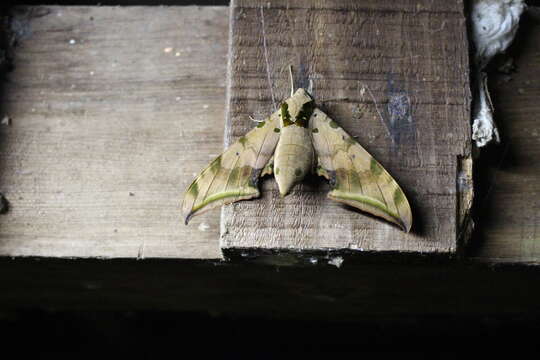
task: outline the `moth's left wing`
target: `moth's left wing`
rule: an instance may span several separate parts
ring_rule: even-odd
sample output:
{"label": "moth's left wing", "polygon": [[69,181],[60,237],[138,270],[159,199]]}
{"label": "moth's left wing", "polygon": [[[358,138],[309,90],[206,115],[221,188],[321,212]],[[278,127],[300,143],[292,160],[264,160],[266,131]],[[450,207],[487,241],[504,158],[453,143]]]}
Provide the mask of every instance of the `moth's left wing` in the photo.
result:
{"label": "moth's left wing", "polygon": [[199,214],[207,210],[226,204],[259,196],[258,181],[260,176],[271,173],[271,167],[267,166],[275,150],[280,134],[278,113],[276,112],[265,121],[259,123],[256,127],[240,138],[209,164],[207,168],[202,171],[185,192],[182,209],[187,224],[192,216]]}
{"label": "moth's left wing", "polygon": [[335,122],[317,108],[310,119],[314,148],[318,157],[318,164],[317,173],[327,178],[333,188],[328,197],[384,219],[397,225],[405,231],[409,231],[412,224],[412,214],[407,198],[397,183],[381,165],[362,147]]}

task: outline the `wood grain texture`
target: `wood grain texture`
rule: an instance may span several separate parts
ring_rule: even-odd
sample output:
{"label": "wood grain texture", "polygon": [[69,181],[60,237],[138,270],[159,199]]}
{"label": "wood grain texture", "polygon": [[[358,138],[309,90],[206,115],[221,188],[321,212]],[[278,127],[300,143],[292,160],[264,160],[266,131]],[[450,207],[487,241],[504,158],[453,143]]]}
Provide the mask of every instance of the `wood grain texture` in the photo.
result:
{"label": "wood grain texture", "polygon": [[[468,255],[486,262],[514,262],[536,264],[540,264],[540,128],[538,119],[540,111],[540,32],[540,20],[530,16],[523,16],[515,42],[506,54],[495,61],[490,74],[490,93],[495,105],[495,116],[502,135],[502,143],[497,146],[492,146],[482,152],[479,165],[479,174],[480,182],[476,207],[478,222],[472,250]],[[515,67],[502,73],[500,65],[510,62]]]}
{"label": "wood grain texture", "polygon": [[[179,213],[180,199],[186,184],[222,149],[224,90],[228,8],[173,8],[41,7],[17,14],[19,47],[15,49],[15,68],[3,87],[1,114],[11,117],[11,126],[0,125],[0,189],[10,201],[11,210],[0,217],[0,256],[216,258],[220,256],[217,240],[219,222],[215,211],[194,219],[189,227],[182,226]],[[516,73],[491,75],[491,94],[495,103],[497,118],[505,143],[483,152],[480,163],[477,232],[467,256],[481,261],[538,263],[539,158],[536,115],[540,110],[537,102],[540,26],[530,18],[525,18],[515,44],[509,52],[517,67]],[[407,177],[379,142],[388,136],[385,128],[359,130],[358,119],[380,122],[375,116],[370,93],[365,89],[362,102],[350,101],[351,118],[339,115],[334,117],[388,168],[401,184]],[[266,70],[261,82],[261,101],[257,91],[246,114],[262,117],[271,106],[268,99]],[[380,94],[373,86],[380,75],[374,74],[372,82],[363,81],[379,102],[379,111],[387,117],[386,95],[382,81]],[[327,107],[347,113],[347,108],[339,107],[334,102],[346,102],[343,88],[337,88],[328,80],[325,86],[334,88],[335,98],[323,103]],[[287,71],[285,67],[272,78],[284,97],[288,93]],[[375,222],[355,214],[356,228]],[[310,185],[318,190],[325,186],[322,180],[309,182],[301,188],[305,191]],[[236,119],[247,129],[254,125],[239,115]],[[402,183],[408,195],[419,190]],[[316,92],[321,80],[312,76]],[[368,65],[384,59],[379,57],[363,63]],[[424,25],[429,14],[419,12]],[[351,230],[344,227],[344,237],[349,237]],[[338,207],[324,199],[326,207]],[[296,80],[299,85],[302,76],[296,73]],[[271,180],[264,187],[273,189]],[[412,52],[416,57],[424,48]],[[333,79],[342,85],[347,80]],[[301,209],[308,215],[309,206]],[[429,26],[437,27],[434,19]],[[417,177],[421,182],[426,174]]]}
{"label": "wood grain texture", "polygon": [[15,51],[14,69],[4,86],[2,112],[11,118],[11,126],[0,126],[0,188],[10,203],[10,211],[0,217],[0,255],[17,256],[90,257],[129,257],[219,258],[218,235],[218,217],[214,215],[202,216],[189,227],[183,225],[180,213],[180,203],[183,192],[194,174],[222,149],[228,17],[226,8],[170,7],[53,7],[17,8],[13,22],[19,44]]}
{"label": "wood grain texture", "polygon": [[[172,310],[280,317],[310,320],[353,321],[372,316],[469,315],[493,318],[515,314],[528,319],[539,314],[538,275],[537,267],[495,266],[464,261],[432,261],[435,257],[387,257],[377,254],[373,258],[346,256],[339,270],[328,263],[333,255],[303,258],[286,254],[227,264],[217,261],[133,260],[138,257],[219,258],[216,211],[194,219],[190,228],[180,224],[180,196],[194,174],[222,149],[225,67],[228,8],[71,8],[45,7],[30,16],[20,13],[20,47],[16,49],[16,68],[4,85],[2,113],[11,116],[11,126],[0,124],[0,189],[10,201],[11,211],[0,216],[0,302],[4,309],[29,309]],[[537,244],[539,179],[537,117],[538,112],[539,26],[526,22],[511,53],[518,68],[508,83],[505,73],[493,78],[492,94],[504,140],[511,140],[483,154],[481,179],[488,179],[477,201],[481,221],[470,259],[497,262],[538,262]],[[359,132],[354,119],[375,116],[367,89],[362,102],[351,102],[353,118],[335,118],[367,143],[362,144],[383,156],[387,151],[377,144],[387,136],[384,127]],[[252,98],[254,115],[265,114],[257,105],[269,107],[263,79],[263,100]],[[282,94],[287,94],[286,68],[275,81],[283,84]],[[368,82],[377,101],[386,99],[371,86],[378,81]],[[90,257],[126,257],[105,262]],[[89,257],[73,261],[53,257]],[[314,181],[302,188],[325,186]],[[336,103],[344,95],[335,87]],[[19,256],[49,256],[39,260]],[[400,181],[409,175],[396,173]],[[331,109],[341,109],[328,100]],[[463,160],[460,169],[469,167]]]}
{"label": "wood grain texture", "polygon": [[[470,205],[469,196],[462,196],[461,190],[472,193],[470,167],[463,165],[463,160],[470,159],[469,68],[465,20],[462,2],[428,1],[261,1],[236,0],[231,3],[231,25],[228,103],[227,144],[253,127],[249,115],[259,118],[271,112],[289,95],[288,66],[293,65],[296,87],[311,88],[318,105],[366,148],[394,177],[408,196],[413,209],[413,231],[410,235],[325,199],[329,188],[323,180],[313,178],[296,187],[290,195],[281,200],[274,181],[263,181],[261,199],[229,205],[222,210],[222,248],[227,251],[247,249],[343,249],[383,251],[454,252],[464,211],[457,204]],[[457,168],[469,171],[462,175]],[[466,186],[458,186],[461,178]]]}

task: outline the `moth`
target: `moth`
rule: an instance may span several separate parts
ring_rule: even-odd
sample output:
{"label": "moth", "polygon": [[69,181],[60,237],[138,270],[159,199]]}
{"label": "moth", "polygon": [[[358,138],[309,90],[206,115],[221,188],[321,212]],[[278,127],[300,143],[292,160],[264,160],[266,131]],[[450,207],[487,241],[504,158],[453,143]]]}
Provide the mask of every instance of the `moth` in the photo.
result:
{"label": "moth", "polygon": [[352,137],[327,115],[315,106],[314,98],[305,90],[300,88],[281,104],[277,110],[245,135],[241,137],[208,165],[195,179],[187,189],[184,196],[182,207],[186,226],[192,217],[212,208],[242,200],[259,197],[258,181],[262,176],[274,174],[280,195],[284,196],[309,173],[314,173],[327,179],[332,189],[328,194],[329,198],[386,220],[398,226],[404,231],[409,232],[412,224],[412,215],[409,203],[402,189],[384,168]]}

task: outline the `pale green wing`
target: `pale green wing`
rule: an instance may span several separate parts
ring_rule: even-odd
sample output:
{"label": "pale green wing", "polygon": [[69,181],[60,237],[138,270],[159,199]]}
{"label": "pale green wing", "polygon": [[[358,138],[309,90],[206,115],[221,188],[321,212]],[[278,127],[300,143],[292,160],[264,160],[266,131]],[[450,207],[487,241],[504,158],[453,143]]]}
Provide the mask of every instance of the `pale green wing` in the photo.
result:
{"label": "pale green wing", "polygon": [[[280,135],[278,112],[276,112],[265,121],[261,122],[244,136],[240,138],[209,164],[207,168],[202,171],[188,188],[185,193],[182,208],[186,224],[188,223],[191,217],[209,209],[222,205],[259,196],[258,180],[273,154]],[[267,167],[264,173],[272,173]]]}
{"label": "pale green wing", "polygon": [[381,165],[352,137],[348,134],[322,111],[316,108],[310,120],[314,148],[318,157],[318,174],[327,178],[333,188],[328,197],[389,221],[399,226],[405,231],[409,232],[412,224],[412,215],[409,203],[404,193],[397,183]]}

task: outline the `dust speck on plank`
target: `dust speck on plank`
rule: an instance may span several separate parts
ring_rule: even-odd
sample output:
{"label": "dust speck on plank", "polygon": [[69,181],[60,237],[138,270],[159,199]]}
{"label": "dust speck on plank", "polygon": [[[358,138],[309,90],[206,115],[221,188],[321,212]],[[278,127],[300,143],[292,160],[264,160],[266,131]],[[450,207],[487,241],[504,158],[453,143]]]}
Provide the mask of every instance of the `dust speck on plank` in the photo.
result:
{"label": "dust speck on plank", "polygon": [[171,53],[173,50],[173,48],[171,47],[167,47],[163,49],[164,53]]}
{"label": "dust speck on plank", "polygon": [[10,126],[11,124],[11,118],[7,115],[3,117],[0,123],[2,124],[0,125]]}
{"label": "dust speck on plank", "polygon": [[328,264],[335,266],[338,268],[340,268],[342,265],[344,261],[343,257],[339,256],[335,256],[337,257],[332,257],[328,262]]}
{"label": "dust speck on plank", "polygon": [[137,260],[141,260],[144,259],[145,242],[143,240],[143,242],[139,247],[137,256]]}
{"label": "dust speck on plank", "polygon": [[204,109],[208,109],[209,107],[209,105],[208,104],[204,104],[203,107]]}
{"label": "dust speck on plank", "polygon": [[203,222],[198,226],[198,230],[203,231],[207,231],[210,227],[209,225]]}

